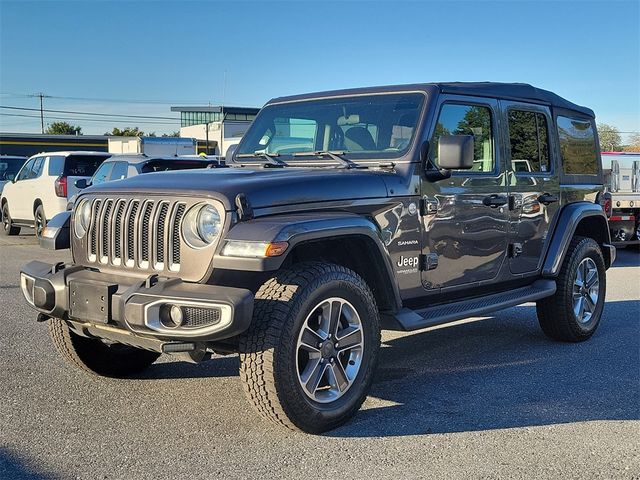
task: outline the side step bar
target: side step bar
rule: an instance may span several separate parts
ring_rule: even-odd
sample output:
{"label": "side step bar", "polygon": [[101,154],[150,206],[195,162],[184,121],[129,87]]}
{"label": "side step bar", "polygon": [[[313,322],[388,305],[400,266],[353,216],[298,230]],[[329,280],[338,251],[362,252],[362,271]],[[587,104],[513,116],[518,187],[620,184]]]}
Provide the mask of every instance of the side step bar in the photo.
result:
{"label": "side step bar", "polygon": [[554,294],[556,290],[556,284],[554,280],[541,279],[528,286],[498,293],[442,305],[438,305],[419,310],[413,310],[406,308],[401,309],[394,317],[403,330],[410,331],[420,329],[451,322],[470,317],[477,316],[518,305],[524,303],[541,299]]}

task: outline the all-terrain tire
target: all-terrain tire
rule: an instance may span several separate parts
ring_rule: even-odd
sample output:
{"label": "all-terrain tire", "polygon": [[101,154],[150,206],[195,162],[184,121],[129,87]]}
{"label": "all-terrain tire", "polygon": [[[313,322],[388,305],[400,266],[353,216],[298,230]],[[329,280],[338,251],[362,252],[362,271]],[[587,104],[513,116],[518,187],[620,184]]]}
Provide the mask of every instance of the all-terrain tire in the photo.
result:
{"label": "all-terrain tire", "polygon": [[[373,296],[366,282],[353,271],[338,265],[326,263],[309,262],[296,265],[290,269],[281,271],[262,285],[256,295],[253,319],[250,327],[240,342],[240,375],[248,400],[262,416],[276,423],[294,430],[300,430],[310,433],[319,433],[335,428],[348,420],[357,412],[369,391],[376,365],[380,343],[379,313]],[[337,297],[346,300],[353,306],[362,323],[362,336],[364,340],[360,367],[351,384],[343,395],[334,401],[319,403],[306,394],[299,380],[297,363],[299,359],[298,337],[305,324],[320,303]]]}
{"label": "all-terrain tire", "polygon": [[20,234],[20,227],[14,226],[12,225],[12,221],[9,212],[8,204],[6,201],[2,206],[2,234],[9,236],[14,236]]}
{"label": "all-terrain tire", "polygon": [[[604,306],[606,291],[606,271],[603,256],[599,245],[591,238],[575,236],[569,246],[559,274],[556,280],[557,284],[556,294],[538,301],[536,305],[539,323],[544,333],[551,338],[558,340],[572,342],[579,342],[589,339],[593,334],[599,325]],[[589,320],[585,322],[580,322],[574,310],[574,285],[579,265],[587,258],[591,259],[596,266],[599,284],[597,301]]]}
{"label": "all-terrain tire", "polygon": [[114,378],[126,377],[143,371],[156,361],[161,354],[120,344],[107,344],[100,340],[81,336],[73,332],[63,320],[53,318],[49,322],[49,331],[51,340],[59,353],[65,361],[87,373]]}

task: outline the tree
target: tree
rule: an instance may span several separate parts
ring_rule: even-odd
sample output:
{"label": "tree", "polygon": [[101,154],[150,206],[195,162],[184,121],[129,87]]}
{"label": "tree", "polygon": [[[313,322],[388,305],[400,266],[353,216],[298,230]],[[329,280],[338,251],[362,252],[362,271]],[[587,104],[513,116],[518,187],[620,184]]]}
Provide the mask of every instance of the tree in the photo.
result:
{"label": "tree", "polygon": [[597,125],[598,135],[599,136],[601,149],[605,151],[621,151],[621,137],[618,129],[616,127],[606,124],[602,123]]}
{"label": "tree", "polygon": [[51,135],[81,135],[81,127],[72,125],[63,121],[58,122],[54,122],[48,125],[45,133]]}
{"label": "tree", "polygon": [[625,146],[624,150],[626,151],[633,152],[640,152],[640,133],[634,133],[629,136],[629,143]]}
{"label": "tree", "polygon": [[139,127],[125,127],[124,129],[120,129],[116,127],[114,127],[111,132],[105,132],[104,135],[111,136],[124,136],[139,137],[144,136],[144,132],[139,129]]}
{"label": "tree", "polygon": [[162,137],[180,137],[180,133],[179,131],[175,131],[169,134],[162,134]]}

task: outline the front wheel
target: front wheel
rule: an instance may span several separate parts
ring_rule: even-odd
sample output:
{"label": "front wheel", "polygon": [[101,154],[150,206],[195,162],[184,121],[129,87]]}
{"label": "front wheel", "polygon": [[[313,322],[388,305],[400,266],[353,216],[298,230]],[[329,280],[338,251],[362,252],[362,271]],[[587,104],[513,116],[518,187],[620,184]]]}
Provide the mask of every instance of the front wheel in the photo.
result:
{"label": "front wheel", "polygon": [[253,321],[240,343],[241,376],[248,399],[262,416],[287,427],[313,433],[320,433],[337,427],[352,417],[362,404],[369,390],[376,365],[380,341],[379,315],[374,298],[367,284],[354,272],[338,265],[323,263],[304,263],[279,273],[263,285],[257,293]]}
{"label": "front wheel", "polygon": [[11,218],[9,211],[8,203],[6,201],[2,207],[2,231],[4,235],[10,236],[14,236],[20,234],[20,227],[13,226]]}
{"label": "front wheel", "polygon": [[598,244],[591,238],[575,236],[570,244],[557,279],[557,290],[555,294],[537,302],[537,313],[539,322],[543,331],[547,336],[559,340],[574,342],[584,341],[591,337],[599,325],[604,306],[606,290],[606,272],[602,253]]}
{"label": "front wheel", "polygon": [[49,324],[49,332],[53,343],[59,353],[67,363],[88,373],[109,377],[125,377],[141,372],[151,365],[161,354],[117,343],[107,343],[99,339],[84,337],[73,332],[63,320],[52,318]]}

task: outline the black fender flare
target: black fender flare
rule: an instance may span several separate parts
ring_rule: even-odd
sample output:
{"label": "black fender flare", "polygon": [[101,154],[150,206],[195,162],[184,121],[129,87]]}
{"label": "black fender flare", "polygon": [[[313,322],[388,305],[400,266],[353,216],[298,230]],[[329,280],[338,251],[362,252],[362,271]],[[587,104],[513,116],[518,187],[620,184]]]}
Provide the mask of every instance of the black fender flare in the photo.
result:
{"label": "black fender flare", "polygon": [[[382,238],[380,230],[372,220],[364,216],[346,212],[319,212],[311,214],[294,214],[260,217],[239,223],[232,227],[221,242],[213,261],[213,269],[239,270],[254,272],[263,272],[276,271],[282,266],[293,249],[300,244],[324,239],[344,237],[363,236],[370,240],[377,248],[384,269],[381,273],[392,287],[397,306],[402,305],[389,254]],[[254,258],[248,257],[230,257],[222,255],[225,243],[230,240],[250,242],[286,242],[290,245],[282,256]]]}
{"label": "black fender flare", "polygon": [[605,260],[606,267],[609,268],[615,259],[615,248],[611,244],[607,218],[600,205],[588,202],[575,202],[567,205],[560,211],[554,226],[552,235],[543,264],[542,277],[557,277],[567,252],[568,247],[580,224],[583,220],[589,218],[601,222],[604,227],[602,231],[592,232],[602,249]]}

